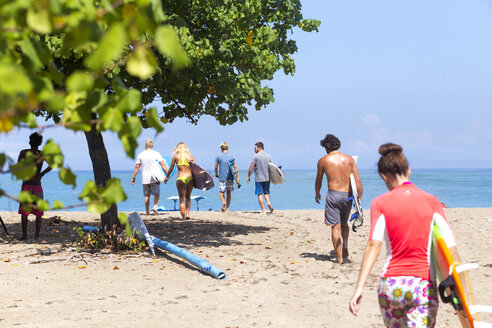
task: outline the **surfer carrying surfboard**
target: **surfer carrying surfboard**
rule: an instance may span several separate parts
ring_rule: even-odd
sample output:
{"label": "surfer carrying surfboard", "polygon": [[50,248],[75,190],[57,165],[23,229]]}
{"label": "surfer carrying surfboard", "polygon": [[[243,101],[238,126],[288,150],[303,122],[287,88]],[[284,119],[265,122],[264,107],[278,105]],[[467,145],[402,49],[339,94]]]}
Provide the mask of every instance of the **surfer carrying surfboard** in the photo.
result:
{"label": "surfer carrying surfboard", "polygon": [[[234,178],[239,187],[240,185],[237,166],[235,162],[235,158],[228,153],[229,146],[227,142],[222,142],[219,146],[221,150],[221,154],[216,157],[215,162],[215,175],[219,180],[219,196],[222,202],[222,206],[221,211],[229,211],[231,200],[231,194],[234,189]],[[226,192],[226,198],[224,195]],[[232,165],[229,163],[233,163]]]}
{"label": "surfer carrying surfboard", "polygon": [[379,149],[381,157],[378,163],[378,171],[390,191],[374,199],[371,206],[371,225],[369,239],[364,253],[357,285],[349,304],[350,311],[356,316],[361,302],[363,289],[380,251],[383,240],[386,240],[387,257],[379,279],[378,296],[381,312],[385,326],[390,327],[434,327],[438,308],[438,295],[431,258],[431,243],[433,226],[437,225],[455,260],[460,262],[454,237],[446,218],[441,203],[436,197],[421,190],[409,181],[411,170],[399,144],[383,144]]}
{"label": "surfer carrying surfboard", "polygon": [[150,213],[149,209],[150,205],[150,196],[154,195],[154,205],[152,209],[154,214],[158,214],[157,208],[160,198],[160,184],[152,176],[152,165],[157,161],[165,172],[167,172],[167,168],[164,160],[160,153],[154,150],[153,151],[154,143],[150,138],[145,141],[145,150],[138,155],[131,181],[132,185],[134,185],[136,177],[141,167],[142,169],[142,180],[144,199],[146,214],[149,215]]}
{"label": "surfer carrying surfboard", "polygon": [[324,139],[320,141],[320,145],[325,148],[327,154],[318,161],[317,168],[317,174],[315,184],[315,202],[320,203],[321,197],[320,192],[324,174],[327,178],[328,188],[325,205],[325,224],[331,227],[332,242],[336,255],[336,262],[342,264],[344,258],[348,258],[349,254],[348,248],[349,228],[348,221],[352,204],[352,200],[346,200],[352,197],[350,178],[352,173],[356,182],[359,203],[362,197],[363,188],[356,163],[352,157],[339,151],[340,145],[340,140],[332,134],[328,134]]}
{"label": "surfer carrying surfboard", "polygon": [[247,181],[249,184],[251,175],[255,170],[255,194],[257,195],[259,204],[261,209],[261,214],[266,214],[263,197],[263,194],[270,212],[273,212],[274,210],[270,202],[270,186],[269,167],[269,163],[273,161],[270,155],[264,151],[264,144],[261,142],[256,142],[254,149],[255,153],[248,171]]}

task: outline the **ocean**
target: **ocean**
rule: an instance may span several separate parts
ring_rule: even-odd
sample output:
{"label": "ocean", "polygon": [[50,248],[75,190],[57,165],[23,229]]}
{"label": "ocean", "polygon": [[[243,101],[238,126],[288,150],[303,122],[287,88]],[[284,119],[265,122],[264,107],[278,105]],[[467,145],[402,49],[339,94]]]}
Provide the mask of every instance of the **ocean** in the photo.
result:
{"label": "ocean", "polygon": [[[492,207],[492,169],[413,169],[411,179],[418,187],[438,197],[448,208],[459,207]],[[271,186],[271,201],[274,208],[280,210],[309,209],[324,209],[324,199],[327,188],[326,179],[323,180],[323,186],[321,192],[322,198],[321,205],[315,202],[314,184],[317,171],[311,170],[284,170],[284,184]],[[59,179],[56,171],[52,171],[45,176],[42,181],[46,200],[52,202],[57,199],[68,205],[82,203],[77,197],[82,190],[87,180],[93,179],[92,171],[76,171],[77,177],[77,185],[75,189],[62,183]],[[113,177],[119,178],[127,195],[128,199],[117,206],[120,211],[144,211],[142,187],[139,174],[134,186],[130,184],[132,171],[127,171],[113,171]],[[254,175],[250,184],[246,183],[247,171],[239,171],[241,187],[233,192],[230,210],[235,211],[255,211],[259,210],[257,198],[254,194]],[[370,208],[371,201],[377,196],[387,191],[386,186],[375,169],[361,169],[360,173],[364,190],[362,202],[362,207],[366,209]],[[216,186],[209,191],[194,190],[192,195],[207,197],[199,201],[199,210],[220,210],[221,206],[218,191],[218,180]],[[161,184],[161,203],[166,209],[173,209],[173,201],[166,198],[177,195],[174,175],[167,184]],[[16,195],[20,190],[21,182],[14,180],[7,174],[0,174],[0,188],[12,195]],[[18,205],[13,201],[5,197],[0,197],[0,210],[7,211],[17,211]],[[192,211],[197,209],[197,202],[192,200]],[[72,210],[86,210],[83,206]]]}

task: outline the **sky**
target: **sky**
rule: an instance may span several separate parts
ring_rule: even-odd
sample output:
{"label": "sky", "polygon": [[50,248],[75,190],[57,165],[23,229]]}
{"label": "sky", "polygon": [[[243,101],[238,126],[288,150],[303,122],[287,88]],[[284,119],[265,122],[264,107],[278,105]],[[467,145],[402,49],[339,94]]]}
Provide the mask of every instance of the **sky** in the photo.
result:
{"label": "sky", "polygon": [[[318,143],[328,133],[338,136],[342,145],[340,150],[348,154],[359,156],[359,168],[374,169],[378,160],[378,148],[382,143],[391,142],[401,144],[412,168],[492,168],[492,3],[488,1],[440,1],[334,1],[302,0],[304,17],[322,20],[319,33],[295,30],[292,38],[297,41],[299,50],[294,56],[296,67],[295,76],[286,76],[279,71],[273,80],[264,83],[274,89],[275,102],[260,111],[250,110],[248,121],[223,128],[211,117],[202,117],[197,126],[181,118],[165,126],[165,131],[157,136],[153,130],[145,130],[141,135],[137,152],[142,151],[145,139],[150,138],[156,143],[154,149],[169,157],[174,146],[181,141],[187,143],[198,164],[212,169],[221,141],[227,141],[240,169],[246,170],[250,165],[255,142],[262,141],[274,162],[286,169],[315,169],[318,159],[327,153]],[[54,139],[62,147],[67,165],[74,170],[88,170],[92,168],[84,135],[59,128],[44,130],[45,139]],[[136,160],[127,157],[116,135],[106,132],[104,136],[112,170],[132,170]],[[0,133],[0,149],[16,160],[19,150],[28,147],[28,135],[34,131],[18,128],[7,135]]]}

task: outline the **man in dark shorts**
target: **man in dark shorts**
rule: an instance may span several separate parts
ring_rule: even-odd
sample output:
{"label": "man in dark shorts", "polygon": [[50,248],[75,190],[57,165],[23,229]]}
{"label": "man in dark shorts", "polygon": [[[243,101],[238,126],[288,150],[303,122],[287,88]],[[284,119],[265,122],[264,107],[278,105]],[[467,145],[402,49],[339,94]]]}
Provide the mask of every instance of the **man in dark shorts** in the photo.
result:
{"label": "man in dark shorts", "polygon": [[261,214],[266,214],[263,197],[264,196],[265,200],[271,213],[274,210],[270,202],[270,182],[268,165],[272,160],[270,155],[264,151],[264,146],[262,142],[257,142],[254,149],[255,153],[251,164],[248,172],[247,181],[249,183],[251,174],[255,171],[255,194],[257,195],[259,204],[261,209]]}
{"label": "man in dark shorts", "polygon": [[[30,149],[25,149],[20,152],[18,158],[18,162],[23,161],[29,152],[33,154],[36,167],[36,173],[30,180],[23,181],[21,191],[27,191],[43,200],[43,190],[41,184],[41,178],[52,169],[49,165],[45,170],[41,172],[43,164],[45,160],[41,152],[38,148],[41,144],[43,139],[43,136],[36,132],[31,134],[29,138]],[[41,222],[44,212],[36,208],[24,209],[20,203],[18,212],[21,216],[22,235],[21,240],[27,239],[28,214],[33,214],[36,216],[35,233],[35,239],[38,239],[41,227]]]}
{"label": "man in dark shorts", "polygon": [[337,263],[343,263],[343,258],[349,257],[348,246],[349,229],[348,220],[352,204],[352,200],[348,201],[346,200],[352,196],[352,192],[350,182],[350,174],[352,173],[355,179],[360,203],[363,190],[357,166],[352,157],[339,151],[340,145],[339,139],[333,135],[329,134],[319,143],[326,149],[327,154],[318,161],[317,168],[317,173],[315,185],[315,201],[319,204],[321,198],[320,191],[322,184],[323,175],[326,174],[328,186],[325,209],[325,224],[332,227],[332,240],[334,249],[336,253],[336,259]]}

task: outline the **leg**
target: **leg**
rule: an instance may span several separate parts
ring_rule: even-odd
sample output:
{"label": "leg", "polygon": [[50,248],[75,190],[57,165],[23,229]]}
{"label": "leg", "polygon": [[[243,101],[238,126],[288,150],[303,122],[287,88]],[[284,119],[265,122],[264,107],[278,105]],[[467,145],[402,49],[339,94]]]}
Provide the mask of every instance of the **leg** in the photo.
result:
{"label": "leg", "polygon": [[348,241],[350,229],[348,225],[346,224],[342,224],[341,227],[341,235],[343,243],[342,252],[343,258],[348,258],[349,256],[348,245]]}
{"label": "leg", "polygon": [[40,216],[36,216],[35,231],[35,239],[38,239],[39,237],[41,226],[42,221],[42,217]]}
{"label": "leg", "polygon": [[231,189],[227,190],[227,196],[226,207],[226,211],[230,211],[229,210],[231,199],[231,190],[229,190]]}
{"label": "leg", "polygon": [[176,181],[177,192],[178,190],[179,201],[180,205],[179,206],[181,215],[183,220],[187,219],[186,218],[186,203],[185,205],[186,197],[186,186],[183,181],[179,180]]}
{"label": "leg", "polygon": [[20,239],[21,240],[26,240],[27,238],[27,232],[28,220],[28,216],[26,215],[22,215],[21,218],[22,236]]}
{"label": "leg", "polygon": [[222,206],[221,210],[222,212],[225,211],[226,207],[225,203],[224,192],[220,192],[219,195],[220,198],[222,202]]}
{"label": "leg", "polygon": [[144,196],[144,200],[146,213],[148,215],[150,215],[149,206],[150,208],[150,195],[146,195],[148,196]]}
{"label": "leg", "polygon": [[160,194],[155,194],[154,196],[154,200],[153,213],[155,214],[159,214],[157,210],[157,207],[159,203],[160,198]]}
{"label": "leg", "polygon": [[269,207],[270,212],[273,212],[274,210],[270,202],[270,196],[269,194],[265,194],[265,199],[267,203],[268,209]]}
{"label": "leg", "polygon": [[188,183],[186,186],[186,196],[185,194],[186,200],[186,219],[190,219],[191,203],[191,194],[193,189],[193,185],[192,183]]}
{"label": "leg", "polygon": [[264,202],[263,198],[263,194],[259,194],[258,197],[258,201],[261,209],[261,213],[264,214],[265,212]]}
{"label": "leg", "polygon": [[341,231],[341,229],[339,223],[338,225],[332,226],[332,241],[334,249],[336,253],[336,258],[337,256],[336,262],[340,264],[343,262],[342,255]]}

